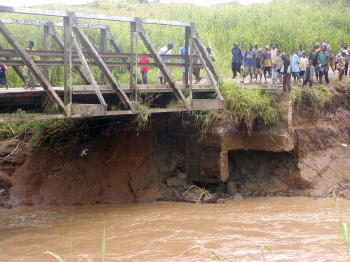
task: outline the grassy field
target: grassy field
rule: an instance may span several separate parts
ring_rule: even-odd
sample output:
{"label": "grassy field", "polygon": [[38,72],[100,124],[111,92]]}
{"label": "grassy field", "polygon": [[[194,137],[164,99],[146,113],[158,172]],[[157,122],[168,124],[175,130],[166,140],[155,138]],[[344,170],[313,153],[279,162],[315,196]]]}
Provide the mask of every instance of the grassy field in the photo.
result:
{"label": "grassy field", "polygon": [[[233,41],[238,41],[243,49],[247,48],[249,44],[257,42],[262,46],[275,41],[284,50],[304,45],[308,51],[313,43],[327,39],[330,43],[334,50],[338,50],[339,44],[343,41],[350,42],[350,9],[345,5],[343,0],[275,0],[270,3],[245,6],[233,3],[209,7],[200,7],[189,4],[185,5],[179,4],[135,4],[123,2],[114,2],[98,0],[94,4],[81,6],[49,5],[39,7],[46,9],[55,9],[105,14],[185,21],[192,21],[196,23],[204,43],[212,47],[217,58],[216,65],[222,78],[228,78],[231,74],[230,64],[231,56],[230,51]],[[182,28],[175,27],[147,25],[146,29],[154,45],[159,49],[169,41],[173,41],[175,45],[173,53],[177,53],[183,42],[184,32]],[[37,42],[37,50],[42,48],[41,38],[44,30],[39,27],[17,26],[7,26],[15,36],[25,45],[27,40],[32,39]],[[129,23],[109,23],[117,39],[125,51],[129,51]],[[56,67],[52,70],[52,85],[62,85],[62,68]],[[10,86],[20,86],[21,82],[11,69],[8,76]],[[128,75],[125,70],[116,68],[115,72],[120,82],[128,82]],[[85,30],[97,46],[99,39],[99,33],[95,30]],[[43,20],[48,19],[39,16],[15,15],[19,18]],[[150,78],[152,82],[156,82],[156,68],[150,71]],[[175,76],[179,81],[181,73],[178,69],[172,69]],[[95,77],[100,81],[100,73],[94,68]],[[73,81],[78,84],[82,81],[76,75]],[[146,50],[139,40],[139,51]],[[0,36],[0,43],[8,47],[3,38]],[[105,23],[100,21],[94,21],[94,23]],[[4,18],[11,16],[5,13]]]}

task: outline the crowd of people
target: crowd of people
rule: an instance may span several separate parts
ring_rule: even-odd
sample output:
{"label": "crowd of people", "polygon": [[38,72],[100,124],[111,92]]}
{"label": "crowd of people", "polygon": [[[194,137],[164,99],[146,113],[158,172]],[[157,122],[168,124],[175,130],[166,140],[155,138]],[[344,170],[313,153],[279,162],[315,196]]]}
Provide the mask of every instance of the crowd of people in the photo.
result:
{"label": "crowd of people", "polygon": [[332,70],[334,74],[338,70],[338,79],[340,83],[345,75],[347,75],[349,70],[350,50],[347,43],[342,43],[338,53],[334,55],[328,41],[324,41],[321,43],[315,43],[310,52],[306,52],[303,46],[299,46],[297,51],[291,49],[288,54],[280,51],[276,43],[265,46],[264,50],[260,49],[258,43],[249,47],[247,51],[243,52],[238,43],[235,41],[231,50],[232,56],[232,72],[234,80],[238,73],[242,76],[242,84],[249,75],[251,83],[253,80],[261,82],[263,76],[265,82],[271,77],[273,87],[282,86],[284,91],[291,91],[291,80],[293,76],[294,84],[308,85],[312,86],[314,82],[323,83],[323,78],[327,85],[329,82],[329,71]]}

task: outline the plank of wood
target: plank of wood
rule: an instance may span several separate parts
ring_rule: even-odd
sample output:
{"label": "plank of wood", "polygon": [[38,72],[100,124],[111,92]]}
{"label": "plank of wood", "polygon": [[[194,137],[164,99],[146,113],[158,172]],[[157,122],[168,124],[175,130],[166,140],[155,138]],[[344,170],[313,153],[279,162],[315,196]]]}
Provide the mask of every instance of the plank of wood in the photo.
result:
{"label": "plank of wood", "polygon": [[[16,24],[25,25],[40,26],[50,25],[52,22],[55,27],[62,27],[64,26],[62,22],[57,22],[45,21],[35,20],[15,19],[10,19],[6,18],[4,19],[0,19],[0,21],[4,24]],[[101,29],[109,27],[107,25],[93,24],[81,24],[80,22],[79,26],[83,28],[97,29]]]}
{"label": "plank of wood", "polygon": [[[62,11],[56,10],[47,10],[37,9],[18,7],[4,6],[0,6],[0,12],[4,12],[15,13],[35,15],[50,16],[62,17],[69,16],[69,12]],[[115,16],[106,15],[100,14],[92,14],[76,12],[75,15],[76,18],[90,19],[99,20],[104,20],[124,22],[137,22],[137,18],[133,17]],[[168,20],[148,19],[139,19],[140,22],[147,24],[167,25],[172,26],[190,26],[190,23],[186,22],[172,21]]]}
{"label": "plank of wood", "polygon": [[61,109],[62,109],[65,114],[68,114],[64,105],[64,104],[60,98],[55,92],[45,77],[37,66],[32,59],[27,53],[25,50],[15,39],[3,24],[0,21],[0,32],[9,43],[20,56],[25,64],[33,74],[45,90],[52,101],[53,103],[57,103]]}
{"label": "plank of wood", "polygon": [[[116,51],[115,53],[100,53],[100,56],[104,58],[119,58],[125,61],[130,57],[130,53],[123,53],[121,47],[117,48],[118,44],[113,36],[113,42],[116,43],[116,47],[113,43],[112,45]],[[28,54],[35,56],[55,58],[62,58],[64,55],[63,51],[53,51],[31,50],[27,50]],[[2,49],[0,52],[0,56],[15,57],[20,57],[14,50],[8,49]],[[165,59],[184,59],[185,56],[173,54],[174,55],[161,55],[159,56]],[[53,35],[53,31],[50,32],[55,39],[61,50],[63,50],[64,45],[62,40],[57,40],[61,38],[56,34]],[[137,56],[153,58],[152,54],[138,53]],[[78,57],[78,53],[74,52],[72,54],[73,57]],[[85,57],[91,57],[89,53],[85,52]],[[200,58],[194,55],[193,58]]]}
{"label": "plank of wood", "polygon": [[113,87],[121,101],[125,107],[129,107],[131,110],[135,110],[134,106],[128,97],[120,87],[114,76],[110,70],[108,68],[106,64],[93,45],[82,30],[78,25],[76,22],[76,19],[73,14],[70,14],[71,19],[74,21],[73,28],[74,31],[81,41],[82,43],[87,49],[97,64],[99,68],[103,73],[105,77],[109,84]]}

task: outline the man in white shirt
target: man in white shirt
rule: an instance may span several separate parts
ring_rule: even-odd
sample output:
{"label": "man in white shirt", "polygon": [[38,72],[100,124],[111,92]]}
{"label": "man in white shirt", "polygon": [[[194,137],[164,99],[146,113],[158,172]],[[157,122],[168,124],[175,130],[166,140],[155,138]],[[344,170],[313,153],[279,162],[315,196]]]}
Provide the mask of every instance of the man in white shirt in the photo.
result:
{"label": "man in white shirt", "polygon": [[[159,55],[170,55],[172,52],[172,50],[174,46],[175,45],[171,42],[169,42],[166,46],[162,47],[159,51]],[[163,75],[159,68],[158,69],[158,76],[160,80],[160,83],[163,84],[163,83],[166,84],[166,80],[165,80]],[[162,58],[162,60],[164,63],[168,63],[168,59]]]}

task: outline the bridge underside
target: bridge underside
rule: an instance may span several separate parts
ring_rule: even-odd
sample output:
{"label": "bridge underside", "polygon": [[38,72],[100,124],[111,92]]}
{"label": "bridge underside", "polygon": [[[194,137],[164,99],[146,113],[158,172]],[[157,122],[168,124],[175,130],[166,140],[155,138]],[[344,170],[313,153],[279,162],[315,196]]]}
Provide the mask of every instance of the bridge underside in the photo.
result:
{"label": "bridge underside", "polygon": [[[224,108],[224,101],[213,99],[210,98],[215,95],[210,85],[204,84],[194,85],[192,90],[193,94],[193,98],[190,104],[178,103],[169,85],[153,84],[139,84],[138,87],[140,97],[147,101],[148,112],[151,114],[158,113],[181,112],[201,110],[215,110]],[[14,88],[4,89],[0,89],[0,122],[28,120],[55,119],[66,118],[65,114],[52,114],[44,113],[47,108],[45,108],[47,97],[45,90],[41,87],[37,87],[34,89]],[[95,94],[94,88],[90,85],[78,85],[72,87],[73,98],[71,118],[103,117],[138,114],[131,110],[123,110],[117,109],[120,102],[114,90],[109,85],[100,85],[101,92],[108,106],[106,110],[99,104]],[[64,87],[53,87],[53,89],[62,100],[64,96]],[[122,84],[121,88],[129,97],[133,91],[128,84]],[[178,84],[179,90],[186,90],[185,84]]]}

